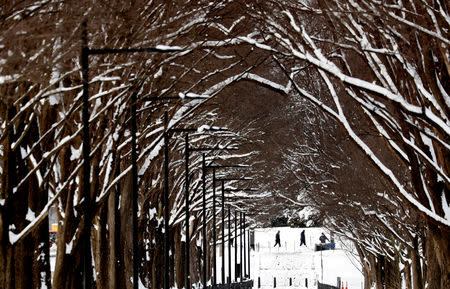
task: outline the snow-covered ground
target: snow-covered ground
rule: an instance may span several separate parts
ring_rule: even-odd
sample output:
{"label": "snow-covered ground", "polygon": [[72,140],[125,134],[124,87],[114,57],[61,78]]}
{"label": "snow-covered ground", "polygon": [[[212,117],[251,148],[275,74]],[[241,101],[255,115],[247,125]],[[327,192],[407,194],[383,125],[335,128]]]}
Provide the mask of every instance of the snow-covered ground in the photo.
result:
{"label": "snow-covered ground", "polygon": [[[276,288],[313,288],[317,288],[317,281],[336,286],[338,276],[343,282],[348,284],[348,289],[362,289],[363,277],[360,270],[360,264],[355,256],[351,253],[352,247],[351,242],[336,240],[336,250],[314,252],[314,245],[319,242],[319,236],[323,232],[330,238],[329,232],[321,228],[305,228],[306,246],[300,247],[300,234],[303,229],[299,228],[279,227],[281,228],[263,228],[255,229],[255,250],[251,250],[250,257],[250,278],[254,280],[254,288],[258,288],[258,276],[263,289],[272,288],[276,277]],[[222,283],[221,276],[221,247],[220,243],[217,247],[217,283]],[[228,267],[228,243],[225,245],[225,279],[229,276]],[[56,252],[55,244],[51,249],[51,270],[54,271]],[[234,280],[234,251],[236,247],[231,247],[231,262],[232,266],[231,279]],[[273,247],[275,243],[275,233],[280,230],[281,247]],[[308,279],[308,287],[306,287],[305,279]],[[288,285],[292,278],[292,286]],[[240,254],[238,249],[238,264]],[[139,288],[145,288],[141,283]],[[211,284],[211,280],[207,283]]]}
{"label": "snow-covered ground", "polygon": [[[337,277],[340,277],[344,284],[348,284],[348,289],[357,289],[362,288],[363,278],[358,260],[350,251],[352,247],[350,242],[341,242],[341,240],[336,240],[336,250],[314,252],[314,245],[319,242],[319,236],[323,231],[329,239],[330,237],[329,233],[325,230],[321,228],[305,228],[306,243],[307,247],[304,246],[300,247],[300,234],[303,229],[297,228],[282,227],[278,228],[267,228],[255,229],[255,251],[251,250],[250,271],[250,276],[254,281],[254,288],[258,288],[258,278],[259,276],[261,288],[273,288],[275,277],[277,288],[317,288],[317,281],[332,285],[337,285]],[[220,248],[217,252],[218,283],[221,283],[221,265]],[[281,247],[273,247],[275,243],[275,233],[280,230]],[[225,255],[225,275],[228,276],[228,266],[227,257],[228,252],[226,246]],[[234,247],[232,248],[232,266],[234,267]],[[234,269],[232,267],[232,279],[234,279]],[[306,283],[305,279],[308,279],[308,287],[306,287]],[[292,282],[292,287],[289,286],[291,278]]]}

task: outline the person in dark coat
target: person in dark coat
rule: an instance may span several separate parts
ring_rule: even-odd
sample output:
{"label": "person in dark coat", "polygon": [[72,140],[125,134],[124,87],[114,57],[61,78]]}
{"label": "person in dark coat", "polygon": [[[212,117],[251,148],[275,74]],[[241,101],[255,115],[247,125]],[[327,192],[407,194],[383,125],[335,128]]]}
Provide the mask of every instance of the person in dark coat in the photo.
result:
{"label": "person in dark coat", "polygon": [[274,248],[278,243],[279,247],[281,247],[280,238],[280,232],[279,230],[276,234],[275,239],[275,243]]}
{"label": "person in dark coat", "polygon": [[306,247],[305,236],[305,231],[304,229],[301,233],[300,240],[300,246],[302,246],[304,244]]}
{"label": "person in dark coat", "polygon": [[323,232],[320,237],[319,238],[319,239],[321,243],[321,244],[325,244],[326,240],[328,240],[328,239]]}

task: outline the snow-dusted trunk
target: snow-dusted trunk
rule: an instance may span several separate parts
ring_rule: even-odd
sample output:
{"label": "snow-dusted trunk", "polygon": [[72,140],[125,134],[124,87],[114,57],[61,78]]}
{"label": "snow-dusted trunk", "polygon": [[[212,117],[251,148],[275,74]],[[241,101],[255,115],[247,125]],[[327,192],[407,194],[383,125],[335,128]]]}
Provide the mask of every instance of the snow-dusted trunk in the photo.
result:
{"label": "snow-dusted trunk", "polygon": [[[151,272],[152,288],[163,288],[164,278],[163,270],[164,266],[164,260],[163,243],[159,241],[159,246],[158,243],[157,243],[153,251],[153,257],[152,268]],[[161,235],[160,241],[164,240],[163,239]]]}
{"label": "snow-dusted trunk", "polygon": [[[80,193],[79,184],[68,187],[64,195],[60,196],[58,208],[58,228],[57,245],[58,249],[57,253],[53,278],[53,288],[65,288],[70,289],[81,288],[83,284],[83,279],[81,274],[82,246],[80,235],[84,225],[84,220],[81,221],[80,211],[73,207],[75,195]],[[69,148],[65,147],[60,152],[58,159],[61,169],[60,171],[62,180],[65,180],[73,169],[73,163],[70,159],[71,152]]]}
{"label": "snow-dusted trunk", "polygon": [[200,277],[201,267],[201,250],[195,245],[195,241],[192,241],[190,249],[190,255],[191,253],[190,264],[191,284],[194,284],[201,281],[201,275]]}
{"label": "snow-dusted trunk", "polygon": [[181,242],[180,226],[176,226],[173,230],[174,246],[174,269],[176,273],[175,280],[176,284],[178,288],[183,288],[185,285],[185,257],[184,259],[185,253],[185,244],[187,243]]}
{"label": "snow-dusted trunk", "polygon": [[437,289],[450,288],[450,233],[445,229],[447,229],[430,222],[428,226],[426,245],[427,273],[427,280],[428,289]]}
{"label": "snow-dusted trunk", "polygon": [[212,230],[214,229],[212,225],[212,222],[209,223],[211,224],[207,225],[207,229],[208,227],[207,234],[207,280],[211,280],[212,282],[213,272],[213,250],[215,249],[212,244],[213,243]]}
{"label": "snow-dusted trunk", "polygon": [[[0,278],[0,284],[2,288],[9,289],[13,289],[14,287],[12,269],[13,265],[12,258],[12,247],[7,245],[8,244],[3,243],[4,241],[9,242],[3,235],[1,240],[2,244],[0,251],[0,271],[1,269]],[[1,217],[5,216],[1,212],[0,214],[1,222],[0,227],[4,224],[5,219]],[[4,231],[2,227],[0,230]]]}
{"label": "snow-dusted trunk", "polygon": [[120,187],[121,186],[117,185],[117,189],[111,192],[110,197],[109,195],[107,206],[108,206],[107,213],[107,224],[108,228],[107,233],[109,237],[109,253],[106,271],[107,277],[106,275],[107,281],[106,279],[107,288],[114,289],[118,288],[119,282],[120,277],[118,274],[118,268],[121,261],[123,257],[119,248],[120,232],[120,220],[117,208],[118,208]]}
{"label": "snow-dusted trunk", "polygon": [[[377,289],[387,289],[394,288],[392,289],[401,288],[402,281],[399,268],[399,257],[397,253],[395,253],[395,258],[396,259],[392,260],[387,257],[383,255],[371,256],[369,258],[372,268],[374,268],[370,274],[370,279],[375,281],[375,285]],[[368,287],[372,285],[369,283],[365,282]]]}
{"label": "snow-dusted trunk", "polygon": [[399,253],[395,252],[394,256],[394,260],[389,260],[391,259],[386,258],[385,267],[385,271],[386,279],[385,284],[386,284],[385,288],[388,289],[396,289],[401,288],[402,281],[399,266]]}
{"label": "snow-dusted trunk", "polygon": [[[36,229],[31,234],[31,238],[34,243],[34,248],[32,257],[34,262],[32,262],[33,280],[34,288],[51,288],[50,256],[49,232],[49,224],[47,216]],[[48,195],[47,186],[44,186],[42,190],[40,190],[36,187],[34,191],[30,196],[34,201],[34,206],[30,202],[29,207],[34,207],[33,210],[37,215],[42,211],[47,203]],[[25,248],[29,251],[30,251],[30,248]]]}
{"label": "snow-dusted trunk", "polygon": [[[0,209],[0,286],[1,288],[10,289],[14,289],[14,275],[13,271],[14,267],[13,258],[13,249],[9,239],[9,230],[11,222],[11,217],[8,212],[9,204],[9,199],[13,192],[14,182],[13,174],[8,172],[15,172],[14,159],[14,155],[11,149],[13,134],[12,127],[7,127],[5,131],[3,131],[4,137],[2,143],[3,149],[2,166],[0,200],[1,198]],[[7,123],[10,118],[11,120],[11,98],[7,96],[5,87],[0,87],[2,89],[0,105],[1,116],[3,121]]]}
{"label": "snow-dusted trunk", "polygon": [[369,260],[370,260],[367,252],[361,245],[356,242],[354,242],[355,247],[358,253],[362,267],[362,271],[364,278],[364,289],[370,289],[375,281],[373,278],[373,267]]}
{"label": "snow-dusted trunk", "polygon": [[107,229],[108,225],[107,218],[107,214],[108,208],[106,202],[100,209],[99,212],[98,217],[93,219],[94,230],[92,230],[92,247],[93,255],[96,271],[96,284],[98,289],[105,288],[111,288],[109,283],[109,272],[110,268],[108,266],[110,257],[111,258],[115,259],[114,255],[111,254],[111,250],[113,245],[110,242],[109,230]]}
{"label": "snow-dusted trunk", "polygon": [[381,255],[379,255],[375,257],[375,268],[376,284],[376,288],[379,289],[385,289],[384,285],[385,281],[385,273],[384,269],[385,261],[385,256]]}
{"label": "snow-dusted trunk", "polygon": [[121,185],[120,222],[120,250],[123,254],[123,258],[120,269],[122,282],[121,286],[118,286],[119,288],[130,289],[132,288],[131,280],[133,275],[132,268],[133,270],[132,255],[132,199],[128,196],[130,196],[131,184],[131,172],[125,178]]}
{"label": "snow-dusted trunk", "polygon": [[411,264],[407,260],[404,265],[403,273],[404,275],[405,288],[408,289],[412,289],[412,281]]}
{"label": "snow-dusted trunk", "polygon": [[419,250],[419,240],[418,236],[415,236],[413,240],[413,249],[411,250],[412,272],[412,288],[415,289],[423,289],[424,287],[423,280],[422,269]]}
{"label": "snow-dusted trunk", "polygon": [[[201,275],[200,273],[202,268],[201,263],[202,257],[200,248],[197,245],[196,241],[198,237],[197,235],[198,225],[198,219],[194,220],[196,221],[190,223],[190,237],[191,241],[189,251],[190,249],[190,281],[191,285],[201,281]],[[184,243],[183,250],[183,254],[185,254],[186,246]],[[183,258],[183,267],[184,265],[184,256]],[[184,288],[184,282],[182,286]]]}

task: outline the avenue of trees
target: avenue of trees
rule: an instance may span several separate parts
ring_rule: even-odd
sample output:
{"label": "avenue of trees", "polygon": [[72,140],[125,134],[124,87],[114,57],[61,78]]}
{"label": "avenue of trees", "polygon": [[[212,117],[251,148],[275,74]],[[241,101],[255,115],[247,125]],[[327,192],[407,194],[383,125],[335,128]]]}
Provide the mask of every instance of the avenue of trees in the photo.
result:
{"label": "avenue of trees", "polygon": [[[164,173],[163,132],[172,127],[227,126],[231,131],[216,133],[200,130],[190,136],[192,146],[240,146],[240,151],[207,153],[208,162],[220,155],[218,162],[252,164],[250,173],[261,192],[232,197],[230,204],[248,212],[256,225],[267,221],[267,214],[313,206],[329,227],[339,234],[353,240],[362,263],[366,288],[400,288],[402,284],[415,289],[450,288],[450,175],[450,100],[449,7],[445,0],[344,1],[242,0],[228,1],[89,1],[3,1],[0,10],[0,288],[80,288],[82,284],[82,242],[86,226],[90,228],[96,288],[132,288],[131,237],[131,95],[137,95],[138,199],[139,209],[138,218],[140,281],[149,288],[163,288],[163,212]],[[207,237],[201,234],[201,154],[193,154],[190,160],[191,216],[190,248],[186,248],[184,240],[184,134],[174,134],[170,139],[170,176],[169,181],[171,265],[171,286],[184,287],[184,251],[191,251],[191,284],[200,282],[201,267],[199,241],[211,237],[212,223],[208,224]],[[182,48],[180,52],[93,55],[89,57],[91,158],[90,204],[86,204],[83,188],[82,125],[82,73],[80,63],[83,23],[87,23],[89,48],[134,48],[160,45]],[[57,256],[52,281],[48,256],[48,210],[57,207],[58,221]],[[275,197],[281,206],[265,206]],[[209,184],[207,200],[211,208],[211,188]],[[181,96],[178,100],[162,100],[169,96]],[[200,100],[189,100],[190,95],[205,97]],[[240,177],[242,172],[220,172]],[[87,208],[93,220],[84,219]],[[146,97],[158,98],[154,101],[144,101]]]}

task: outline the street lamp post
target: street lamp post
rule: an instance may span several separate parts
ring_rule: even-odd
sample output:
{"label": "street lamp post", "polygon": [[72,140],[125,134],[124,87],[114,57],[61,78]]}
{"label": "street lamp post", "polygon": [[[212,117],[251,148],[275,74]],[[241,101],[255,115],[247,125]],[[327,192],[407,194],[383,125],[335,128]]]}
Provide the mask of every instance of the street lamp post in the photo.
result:
{"label": "street lamp post", "polygon": [[[238,150],[234,147],[206,147],[194,148],[189,146],[189,137],[186,133],[185,140],[185,181],[186,185],[185,196],[186,232],[186,243],[185,268],[186,272],[185,281],[186,288],[190,288],[190,268],[189,264],[190,260],[189,251],[190,244],[189,227],[189,156],[191,151],[203,151],[226,150]],[[164,121],[166,128],[164,135],[165,173],[164,208],[165,206],[165,237],[164,241],[165,263],[167,265],[169,260],[168,251],[168,209],[169,211],[168,197],[168,140],[170,132],[183,132],[195,131],[198,129],[188,128],[184,128],[167,129],[167,113],[166,111]],[[230,165],[226,166],[212,165],[206,165],[205,158],[205,152],[202,155],[202,186],[203,192],[202,203],[203,211],[202,213],[203,221],[203,283],[206,287],[206,201],[206,168],[213,168],[213,184],[215,184],[215,168],[238,168],[249,167],[244,165]],[[213,285],[216,285],[215,238],[215,230],[213,231],[214,239],[214,266]],[[166,265],[164,275],[165,284],[165,289],[168,288],[169,273],[168,266]],[[213,194],[213,225],[215,228],[215,187],[214,185]],[[222,131],[227,129],[213,127],[208,129],[209,130]]]}
{"label": "street lamp post", "polygon": [[[219,167],[217,166],[207,166],[205,159],[205,153],[203,153],[202,156],[202,212],[203,226],[202,230],[203,238],[203,252],[202,256],[203,266],[203,274],[202,278],[204,288],[206,288],[206,278],[207,280],[206,273],[207,273],[206,268],[206,260],[207,256],[206,251],[206,197],[206,168]],[[203,151],[224,150],[237,150],[237,148],[231,147],[202,147],[198,148],[189,148],[189,151]],[[214,274],[213,281],[215,277],[215,272]],[[214,259],[215,257],[215,251],[214,253]],[[220,167],[225,167],[224,165]],[[226,167],[231,167],[230,165]]]}
{"label": "street lamp post", "polygon": [[164,138],[164,194],[163,198],[164,204],[164,265],[164,289],[169,289],[169,241],[168,237],[169,233],[169,202],[168,198],[169,192],[169,174],[168,143],[169,138],[168,131],[168,121],[167,110],[164,115],[164,123],[165,127]]}
{"label": "street lamp post", "polygon": [[[89,55],[96,55],[114,54],[131,53],[167,53],[181,51],[179,47],[173,48],[167,47],[161,48],[155,47],[133,48],[126,48],[116,49],[112,48],[90,49],[88,45],[87,26],[87,21],[82,22],[82,39],[81,64],[83,83],[82,99],[83,99],[82,113],[83,129],[83,184],[84,210],[83,247],[82,261],[83,284],[83,288],[87,289],[92,287],[93,277],[92,271],[91,242],[90,226],[92,221],[91,206],[90,179],[90,150],[89,113]],[[132,233],[133,235],[132,249],[133,263],[133,288],[138,289],[137,238],[137,169],[136,164],[137,158],[135,144],[136,146],[136,137],[134,133],[134,139],[131,144],[135,143],[132,149],[132,162],[134,159],[132,170],[133,177],[131,194],[133,211]],[[136,110],[136,94],[132,93],[132,104],[131,109],[134,120],[132,120],[132,131],[136,132],[136,120],[135,116]]]}
{"label": "street lamp post", "polygon": [[[165,128],[164,133],[164,289],[169,289],[170,266],[169,251],[169,140],[171,132],[185,132],[196,131],[196,128],[168,128],[169,124],[167,110],[164,113],[164,124]],[[189,179],[190,178],[186,177],[186,205],[187,215],[186,224],[187,228],[186,237],[186,244],[188,244],[189,236],[189,203],[188,199],[189,183]],[[190,284],[189,279],[189,271],[187,271],[185,281],[186,285]],[[187,150],[186,157],[186,167],[190,166],[189,165],[189,152]],[[189,270],[189,252],[184,256],[187,257],[187,270]],[[186,135],[186,141],[188,138]]]}
{"label": "street lamp post", "polygon": [[185,237],[186,235],[185,250],[185,289],[190,289],[190,235],[189,228],[190,230],[189,223],[190,219],[189,206],[189,136],[188,132],[185,136],[185,189],[186,187],[185,194],[185,208],[186,222],[185,227],[186,225],[186,230]]}
{"label": "street lamp post", "polygon": [[[242,283],[242,262],[243,258],[242,245],[242,212],[239,212],[239,215],[237,210],[236,212],[235,210],[235,216],[234,220],[235,226],[235,232],[234,236],[235,240],[235,259],[234,257],[235,263],[235,282],[237,282],[238,275],[237,270],[237,263],[238,249],[237,245],[238,241],[237,236],[238,238],[238,233],[237,229],[238,225],[238,215],[239,217],[240,217],[239,227],[240,234],[239,232],[240,242],[240,256],[241,268],[240,273],[239,275],[241,280],[240,280]],[[234,189],[224,189],[227,191],[257,191],[257,189],[253,188],[238,188]],[[231,278],[231,267],[230,270],[230,280]],[[229,256],[229,260],[231,260],[231,255],[230,255]],[[244,236],[244,240],[245,242],[245,238]],[[245,228],[244,231],[245,233]]]}
{"label": "street lamp post", "polygon": [[90,228],[91,218],[90,205],[91,201],[90,196],[90,143],[89,120],[89,54],[87,34],[87,23],[83,22],[82,40],[83,44],[81,55],[81,61],[83,81],[83,105],[82,109],[83,131],[83,172],[84,210],[84,231],[82,260],[83,280],[83,285],[84,289],[91,288],[92,282],[91,248],[90,243]]}
{"label": "street lamp post", "polygon": [[132,250],[133,266],[133,288],[136,289],[138,288],[138,274],[139,270],[138,263],[138,229],[137,231],[138,224],[137,220],[138,202],[138,183],[137,160],[137,139],[136,135],[137,131],[136,116],[136,105],[137,97],[136,92],[132,92],[131,99],[132,104],[131,105],[131,141],[132,177],[132,186],[131,190],[132,194],[132,244],[133,252]]}
{"label": "street lamp post", "polygon": [[[243,177],[245,178],[220,178],[215,180],[221,182],[222,204],[221,203],[222,216],[222,242],[221,246],[222,254],[222,266],[221,275],[222,283],[225,283],[225,260],[224,256],[225,248],[225,192],[226,190],[230,191],[230,189],[225,189],[225,181],[245,181],[252,180],[252,178],[247,178]],[[229,274],[231,280],[231,259],[230,242],[229,244],[228,252],[229,264]],[[228,228],[228,233],[230,236],[230,228]],[[230,220],[229,219],[228,222],[228,226],[230,222]],[[242,189],[245,190],[247,189]]]}
{"label": "street lamp post", "polygon": [[250,240],[251,242],[250,234],[250,230],[248,230],[248,277],[250,280],[251,276],[250,270],[251,266],[250,265],[251,245]]}
{"label": "street lamp post", "polygon": [[235,232],[234,237],[235,241],[235,245],[234,243],[235,248],[234,252],[235,254],[234,258],[235,262],[235,282],[237,282],[237,278],[238,274],[237,269],[237,253],[238,251],[237,246],[238,242],[237,233],[237,211],[235,211],[234,226]]}
{"label": "street lamp post", "polygon": [[221,272],[221,276],[222,284],[226,283],[225,282],[225,217],[224,202],[225,198],[224,189],[224,182],[225,181],[221,180],[221,186],[222,200],[221,204],[222,218],[222,242],[221,246],[222,252],[222,256],[221,260],[222,260]]}
{"label": "street lamp post", "polygon": [[244,256],[243,263],[243,274],[245,279],[247,274],[246,262],[246,232],[245,217],[245,213],[242,214],[243,218],[243,243],[244,241],[243,248],[243,258]]}
{"label": "street lamp post", "polygon": [[212,282],[213,280],[213,286],[216,286],[217,275],[216,252],[216,234],[215,230],[216,226],[216,213],[215,204],[216,202],[215,197],[216,199],[215,192],[215,181],[216,183],[215,174],[215,170],[221,168],[219,169],[226,168],[247,168],[250,166],[244,165],[210,165],[206,167],[208,168],[212,168],[213,170],[213,209],[213,261],[213,277]]}
{"label": "street lamp post", "polygon": [[216,252],[216,203],[216,194],[215,187],[216,189],[215,182],[215,168],[213,168],[213,183],[212,181],[213,189],[213,202],[212,200],[213,206],[213,231],[212,229],[213,237],[213,284],[214,287],[217,283],[217,271]]}
{"label": "street lamp post", "polygon": [[232,236],[231,229],[231,216],[230,207],[228,204],[228,282],[226,283],[231,284],[231,234]]}
{"label": "street lamp post", "polygon": [[242,283],[243,279],[243,260],[243,254],[242,237],[242,212],[239,212],[240,222],[239,230],[240,232],[239,236],[240,240],[240,274],[240,280]]}
{"label": "street lamp post", "polygon": [[[189,223],[190,219],[189,198],[189,163],[190,151],[214,150],[218,148],[191,148],[189,145],[189,133],[186,133],[185,138],[185,212],[186,232],[185,234],[186,238],[185,261],[185,288],[188,289],[190,288],[190,230]],[[227,130],[221,128],[215,127],[206,129],[213,131],[222,131]],[[196,129],[180,129],[187,132],[195,130]],[[235,149],[233,148],[221,148],[224,149]]]}

